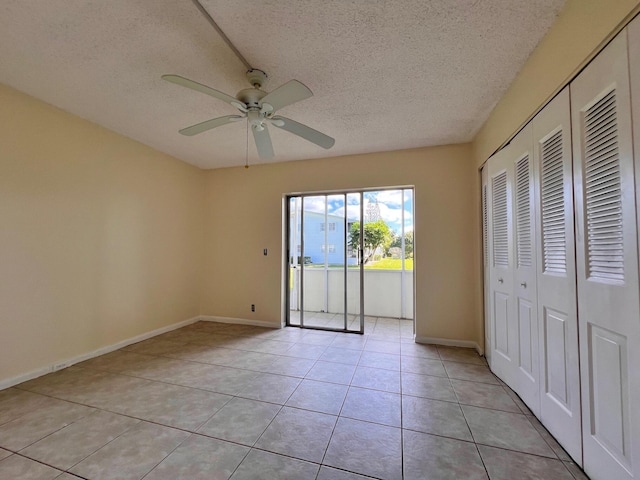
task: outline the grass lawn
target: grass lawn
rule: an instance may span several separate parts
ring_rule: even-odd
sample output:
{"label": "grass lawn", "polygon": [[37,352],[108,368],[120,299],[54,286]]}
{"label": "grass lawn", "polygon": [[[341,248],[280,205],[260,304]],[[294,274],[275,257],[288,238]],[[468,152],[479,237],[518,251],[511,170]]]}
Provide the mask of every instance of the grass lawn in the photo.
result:
{"label": "grass lawn", "polygon": [[[365,269],[393,270],[402,270],[402,259],[385,258],[369,265],[365,265]],[[405,259],[405,270],[413,270],[413,259]]]}
{"label": "grass lawn", "polygon": [[[385,258],[383,259],[365,266],[365,269],[378,270],[402,270],[402,260],[400,259]],[[325,265],[319,264],[306,264],[304,269],[323,269]],[[413,270],[413,258],[405,259],[405,270]],[[343,268],[342,265],[331,265],[327,266],[331,269],[334,268]],[[349,265],[347,269],[358,269],[358,265]],[[293,276],[293,270],[291,270],[291,279]]]}

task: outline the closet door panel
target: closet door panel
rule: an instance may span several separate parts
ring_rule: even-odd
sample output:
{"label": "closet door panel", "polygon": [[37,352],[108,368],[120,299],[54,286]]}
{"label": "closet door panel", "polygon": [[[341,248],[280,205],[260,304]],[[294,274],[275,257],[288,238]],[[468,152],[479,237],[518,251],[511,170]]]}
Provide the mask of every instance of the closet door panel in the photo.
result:
{"label": "closet door panel", "polygon": [[539,376],[537,300],[537,283],[536,274],[537,250],[534,240],[536,236],[534,177],[534,161],[531,124],[529,124],[513,139],[508,149],[514,172],[513,207],[512,214],[514,219],[513,240],[516,252],[514,270],[514,300],[516,304],[516,318],[513,326],[518,345],[514,348],[518,353],[517,372],[516,370],[517,382],[512,387],[535,414],[539,414]]}
{"label": "closet door panel", "polygon": [[487,347],[490,351],[491,369],[506,383],[511,384],[516,381],[516,364],[518,357],[517,347],[518,342],[514,325],[515,308],[513,298],[514,266],[513,230],[511,213],[512,205],[513,170],[508,153],[505,149],[492,156],[487,163],[487,188],[488,248],[489,278],[487,286],[489,302],[490,343]]}
{"label": "closet door panel", "polygon": [[[628,44],[632,107],[632,116],[634,147],[634,162],[636,186],[636,205],[640,206],[640,16],[628,25]],[[640,208],[637,212],[637,222],[638,230],[640,233]],[[640,241],[638,245],[640,251]]]}
{"label": "closet door panel", "polygon": [[491,302],[489,289],[490,281],[490,270],[489,255],[490,239],[488,234],[489,230],[489,216],[488,195],[489,191],[488,182],[488,168],[485,164],[481,171],[482,218],[483,257],[484,275],[484,290],[483,294],[484,304],[485,333],[484,352],[487,361],[491,366],[491,325],[490,318],[492,318],[490,311],[490,306]]}
{"label": "closet door panel", "polygon": [[540,369],[541,373],[541,397],[540,420],[578,464],[582,465],[582,454],[579,359],[575,259],[573,180],[571,149],[571,127],[569,91],[567,87],[532,120],[536,169],[535,191],[537,210],[537,235],[536,239],[539,255],[537,270]]}
{"label": "closet door panel", "polygon": [[633,148],[632,143],[629,74],[627,48],[627,31],[623,30],[593,61],[571,85],[571,94],[574,155],[578,297],[582,401],[584,469],[594,479],[631,479],[640,476],[640,379],[636,371],[630,376],[630,370],[640,364],[640,296],[638,280],[638,255]]}
{"label": "closet door panel", "polygon": [[533,313],[534,309],[532,304],[525,299],[518,298],[518,318],[519,340],[519,366],[523,374],[529,377],[529,381],[537,382],[534,376],[534,359],[537,355],[533,351],[533,334],[532,329],[536,324]]}
{"label": "closet door panel", "polygon": [[[567,365],[568,351],[568,337],[567,333],[569,329],[567,326],[568,320],[567,315],[562,312],[555,311],[549,308],[545,308],[543,319],[545,323],[543,327],[545,348],[543,350],[545,354],[544,359],[546,364],[551,366],[545,373],[544,394],[566,411],[571,407],[570,402],[570,398],[575,393],[571,391]],[[581,448],[581,438],[576,447]],[[554,425],[551,418],[547,423]],[[579,426],[579,414],[578,416],[578,428]]]}

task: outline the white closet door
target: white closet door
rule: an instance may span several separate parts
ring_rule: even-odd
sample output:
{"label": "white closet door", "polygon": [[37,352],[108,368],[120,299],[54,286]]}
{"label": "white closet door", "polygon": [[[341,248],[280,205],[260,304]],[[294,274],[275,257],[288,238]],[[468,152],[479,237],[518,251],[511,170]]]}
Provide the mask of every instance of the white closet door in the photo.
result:
{"label": "white closet door", "polygon": [[[637,17],[628,27],[628,44],[632,105],[633,142],[636,196],[637,235],[640,231],[640,17]],[[636,338],[630,357],[632,368],[630,389],[633,393],[634,409],[635,416],[634,421],[635,433],[632,440],[635,444],[633,455],[634,466],[633,471],[636,476],[640,477],[640,427],[640,375],[636,369],[640,362],[640,342],[636,331]],[[638,238],[638,248],[640,254],[640,238]],[[636,318],[636,325],[640,322],[640,318]]]}
{"label": "white closet door", "polygon": [[489,159],[486,167],[488,171],[488,192],[487,196],[488,218],[488,232],[489,280],[488,284],[489,306],[489,316],[491,337],[490,346],[491,368],[502,380],[511,385],[516,382],[516,365],[518,356],[517,345],[517,332],[514,323],[514,301],[513,297],[514,259],[512,217],[511,212],[512,206],[513,166],[508,155],[509,151],[506,147]]}
{"label": "white closet door", "polygon": [[514,277],[514,350],[517,354],[516,359],[516,382],[512,387],[535,414],[539,414],[540,404],[538,343],[536,246],[534,240],[536,238],[534,176],[534,161],[531,124],[529,124],[514,138],[508,148],[509,156],[514,172],[513,205],[512,215],[514,219],[513,242],[515,248]]}
{"label": "white closet door", "polygon": [[582,465],[582,449],[578,339],[573,202],[573,182],[571,148],[571,128],[569,91],[568,86],[532,120],[536,172],[537,238],[536,242],[539,258],[537,271],[540,378],[541,397],[540,402],[540,418],[542,422],[577,463]]}
{"label": "white closet door", "polygon": [[595,479],[630,479],[640,477],[640,376],[637,370],[640,365],[640,304],[638,278],[638,253],[628,64],[627,49],[627,31],[623,30],[593,61],[571,85],[571,93],[575,182],[576,235],[579,325],[582,401],[584,470]]}
{"label": "white closet door", "polygon": [[489,292],[490,278],[489,243],[488,233],[489,231],[488,182],[488,168],[485,164],[481,171],[482,218],[483,259],[484,273],[484,307],[485,331],[484,354],[490,366],[491,364],[491,338],[490,305],[490,296]]}
{"label": "white closet door", "polygon": [[[632,102],[632,115],[634,146],[634,151],[636,179],[636,205],[640,206],[640,17],[638,17],[628,25],[628,40],[629,60]],[[640,207],[637,211],[638,223],[638,232],[640,232]],[[640,238],[638,246],[640,251]]]}

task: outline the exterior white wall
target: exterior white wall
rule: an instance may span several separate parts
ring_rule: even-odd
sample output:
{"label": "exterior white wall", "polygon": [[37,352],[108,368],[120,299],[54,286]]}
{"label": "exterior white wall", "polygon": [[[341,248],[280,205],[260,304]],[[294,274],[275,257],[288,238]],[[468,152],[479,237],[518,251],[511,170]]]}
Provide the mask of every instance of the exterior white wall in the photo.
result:
{"label": "exterior white wall", "polygon": [[[379,317],[402,318],[413,318],[413,271],[404,271],[405,291],[403,300],[401,284],[403,272],[395,270],[364,270],[365,294],[365,315]],[[339,269],[307,268],[304,273],[304,309],[307,311],[335,313],[344,313],[344,271]],[[350,269],[347,273],[347,308],[349,314],[360,314],[359,295],[360,271]],[[325,307],[325,274],[328,274],[328,311]],[[301,272],[295,269],[293,283],[295,290],[300,284],[299,277]],[[299,308],[296,302],[291,302],[291,308],[295,310]],[[402,302],[406,312],[402,317]],[[294,289],[293,296],[298,294]]]}

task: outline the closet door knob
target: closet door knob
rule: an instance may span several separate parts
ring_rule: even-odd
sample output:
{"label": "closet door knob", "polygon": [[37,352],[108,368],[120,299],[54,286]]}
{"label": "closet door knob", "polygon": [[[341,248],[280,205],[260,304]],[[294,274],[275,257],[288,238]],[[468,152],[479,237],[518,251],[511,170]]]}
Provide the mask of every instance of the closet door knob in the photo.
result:
{"label": "closet door knob", "polygon": [[524,288],[528,287],[527,286],[526,282],[522,282],[520,285]]}
{"label": "closet door knob", "polygon": [[501,278],[499,278],[498,281],[498,283],[502,284],[503,283],[503,279]]}

